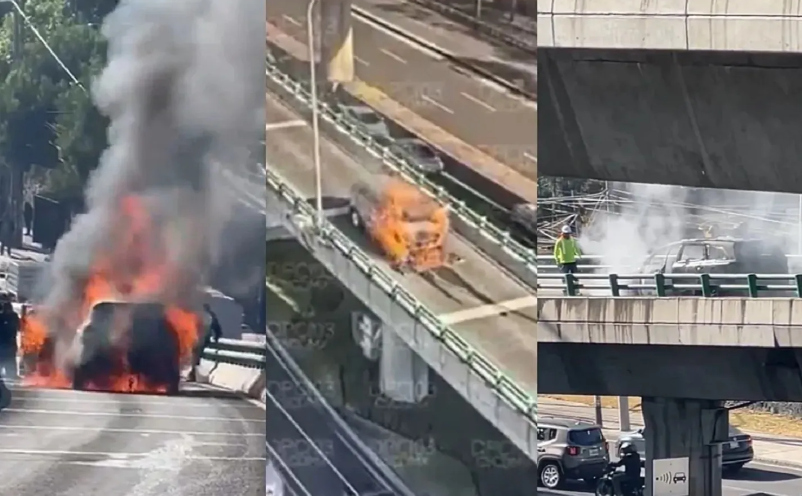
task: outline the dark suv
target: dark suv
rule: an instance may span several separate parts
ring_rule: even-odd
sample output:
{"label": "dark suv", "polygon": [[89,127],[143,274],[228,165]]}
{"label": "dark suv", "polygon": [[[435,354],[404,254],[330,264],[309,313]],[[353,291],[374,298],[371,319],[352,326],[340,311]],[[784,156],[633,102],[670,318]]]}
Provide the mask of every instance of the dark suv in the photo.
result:
{"label": "dark suv", "polygon": [[583,480],[593,486],[596,481],[603,473],[609,462],[608,444],[599,426],[594,424],[572,419],[548,417],[540,417],[538,421],[538,454],[537,463],[539,484],[550,489],[557,488],[567,480]]}
{"label": "dark suv", "polygon": [[121,359],[125,360],[131,373],[136,374],[149,384],[163,387],[169,395],[178,393],[181,374],[180,353],[178,339],[167,321],[164,305],[157,303],[108,302],[97,303],[92,309],[89,320],[80,333],[81,354],[73,372],[73,389],[82,390],[92,383],[93,389],[104,389],[111,386],[104,383],[119,369]]}

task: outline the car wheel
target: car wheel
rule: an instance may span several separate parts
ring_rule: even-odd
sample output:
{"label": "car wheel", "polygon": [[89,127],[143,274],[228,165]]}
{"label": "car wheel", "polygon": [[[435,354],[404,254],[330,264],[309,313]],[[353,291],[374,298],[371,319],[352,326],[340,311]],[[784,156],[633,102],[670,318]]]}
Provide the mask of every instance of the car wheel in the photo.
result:
{"label": "car wheel", "polygon": [[539,478],[541,485],[549,489],[557,489],[562,483],[562,472],[558,464],[554,462],[546,462],[539,468]]}

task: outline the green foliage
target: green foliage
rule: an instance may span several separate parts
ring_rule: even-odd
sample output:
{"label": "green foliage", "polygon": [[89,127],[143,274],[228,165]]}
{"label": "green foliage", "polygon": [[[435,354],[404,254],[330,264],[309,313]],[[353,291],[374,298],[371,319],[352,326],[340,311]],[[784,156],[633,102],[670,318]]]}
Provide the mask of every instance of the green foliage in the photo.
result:
{"label": "green foliage", "polygon": [[[64,0],[27,1],[25,8],[27,16],[50,47],[53,54],[29,27],[24,27],[19,57],[14,61],[12,44],[13,20],[7,15],[0,28],[0,76],[3,80],[0,90],[0,159],[6,167],[28,168],[35,166],[35,174],[47,193],[59,196],[79,196],[87,177],[98,162],[99,157],[106,145],[105,135],[106,121],[93,106],[88,90],[92,78],[102,68],[105,55],[105,44],[96,26],[78,21],[80,16],[66,7]],[[98,6],[109,2],[95,1],[89,12],[92,16]]]}

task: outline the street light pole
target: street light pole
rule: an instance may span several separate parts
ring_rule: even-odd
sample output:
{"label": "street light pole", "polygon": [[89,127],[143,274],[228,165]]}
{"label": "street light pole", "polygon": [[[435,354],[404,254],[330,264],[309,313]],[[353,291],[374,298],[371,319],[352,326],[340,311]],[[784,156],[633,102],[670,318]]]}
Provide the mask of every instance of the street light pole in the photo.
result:
{"label": "street light pole", "polygon": [[316,203],[316,227],[321,228],[323,220],[322,189],[320,145],[319,122],[318,95],[318,86],[316,70],[315,44],[314,21],[314,10],[317,0],[309,0],[307,11],[307,36],[310,77],[310,87],[312,110],[313,154],[313,160],[315,173]]}

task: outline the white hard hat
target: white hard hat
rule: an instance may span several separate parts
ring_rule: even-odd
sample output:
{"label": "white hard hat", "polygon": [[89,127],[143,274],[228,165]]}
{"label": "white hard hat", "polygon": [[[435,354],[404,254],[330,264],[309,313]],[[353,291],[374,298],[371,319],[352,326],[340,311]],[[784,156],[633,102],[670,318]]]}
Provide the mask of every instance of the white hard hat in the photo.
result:
{"label": "white hard hat", "polygon": [[572,231],[570,226],[566,225],[564,225],[561,230],[562,233],[565,234],[571,234]]}

